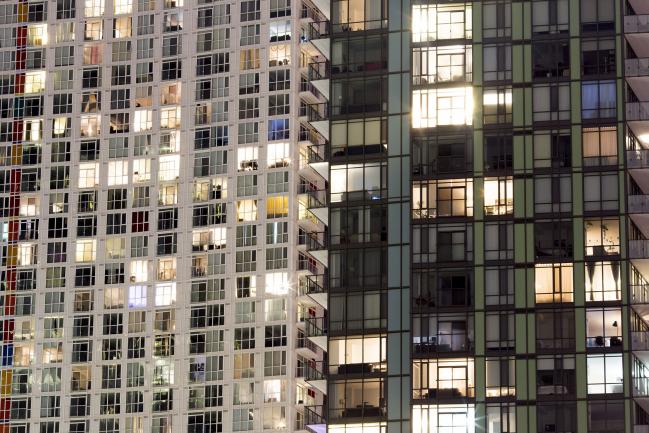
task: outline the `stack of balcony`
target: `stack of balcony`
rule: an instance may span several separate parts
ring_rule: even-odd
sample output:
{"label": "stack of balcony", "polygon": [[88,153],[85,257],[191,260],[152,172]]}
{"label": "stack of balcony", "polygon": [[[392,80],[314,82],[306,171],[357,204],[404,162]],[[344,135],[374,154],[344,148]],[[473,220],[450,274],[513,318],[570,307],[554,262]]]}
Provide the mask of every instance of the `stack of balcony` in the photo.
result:
{"label": "stack of balcony", "polygon": [[639,433],[649,432],[649,423],[645,421],[649,415],[649,5],[646,1],[629,0],[624,20],[624,29],[627,51],[625,62],[625,78],[627,90],[626,113],[626,164],[628,172],[628,188],[627,207],[630,228],[629,233],[628,251],[631,273],[629,290],[631,299],[631,313],[634,317],[628,322],[633,324],[631,328],[632,370],[632,390],[634,401],[634,432]]}
{"label": "stack of balcony", "polygon": [[329,170],[328,158],[329,122],[329,76],[330,66],[329,17],[329,0],[303,0],[301,8],[301,25],[300,48],[302,61],[299,92],[300,100],[299,114],[300,128],[298,143],[300,152],[298,197],[299,207],[298,223],[299,227],[298,240],[299,252],[298,275],[298,310],[300,314],[298,321],[299,337],[297,350],[302,360],[300,376],[312,397],[299,408],[301,425],[296,428],[314,433],[326,433],[326,399],[327,389],[325,375],[327,359],[327,284],[328,250],[328,206],[327,193]]}

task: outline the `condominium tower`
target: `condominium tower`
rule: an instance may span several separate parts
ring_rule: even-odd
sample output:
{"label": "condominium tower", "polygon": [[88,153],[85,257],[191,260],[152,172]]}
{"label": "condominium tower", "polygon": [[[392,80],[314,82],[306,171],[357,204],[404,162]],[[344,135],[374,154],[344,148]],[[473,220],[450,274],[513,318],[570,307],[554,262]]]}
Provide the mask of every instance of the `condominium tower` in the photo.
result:
{"label": "condominium tower", "polygon": [[0,370],[0,433],[211,433],[253,431],[329,433],[648,433],[649,422],[649,3],[643,0],[39,0],[0,0],[0,283],[2,347]]}

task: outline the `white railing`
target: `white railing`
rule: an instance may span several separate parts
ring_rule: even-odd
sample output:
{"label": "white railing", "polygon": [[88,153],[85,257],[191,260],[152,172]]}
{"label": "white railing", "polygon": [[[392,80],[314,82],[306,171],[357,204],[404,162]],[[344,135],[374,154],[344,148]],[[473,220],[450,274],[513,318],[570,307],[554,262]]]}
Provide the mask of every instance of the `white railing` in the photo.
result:
{"label": "white railing", "polygon": [[649,258],[649,240],[629,240],[629,254],[630,258],[638,258],[636,259],[645,258]]}
{"label": "white railing", "polygon": [[649,75],[649,58],[638,58],[634,59],[627,59],[625,62],[625,75],[628,77],[645,76]]}
{"label": "white railing", "polygon": [[628,198],[628,207],[629,213],[649,213],[649,195],[629,195]]}
{"label": "white railing", "polygon": [[624,16],[624,33],[640,33],[649,32],[649,15],[633,15],[629,16]]}
{"label": "white railing", "polygon": [[626,103],[626,116],[627,120],[632,121],[645,120],[649,120],[649,102],[636,102],[632,103]]}

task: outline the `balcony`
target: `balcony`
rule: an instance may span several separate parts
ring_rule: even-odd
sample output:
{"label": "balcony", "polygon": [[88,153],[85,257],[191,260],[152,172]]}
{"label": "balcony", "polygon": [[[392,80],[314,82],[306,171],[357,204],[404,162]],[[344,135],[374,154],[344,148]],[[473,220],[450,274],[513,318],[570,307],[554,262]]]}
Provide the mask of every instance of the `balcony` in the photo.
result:
{"label": "balcony", "polygon": [[630,150],[626,151],[627,168],[631,169],[644,169],[649,168],[649,149],[643,149],[639,150]]}
{"label": "balcony", "polygon": [[629,33],[649,33],[649,15],[629,15],[624,17],[624,32],[628,34]]}
{"label": "balcony", "polygon": [[629,213],[633,214],[637,213],[638,214],[642,214],[649,213],[649,195],[629,195],[628,198],[628,209]]}
{"label": "balcony", "polygon": [[319,21],[313,21],[302,27],[302,34],[300,38],[301,47],[305,55],[310,58],[321,58],[330,59],[330,23],[326,20]]}
{"label": "balcony", "polygon": [[327,319],[324,317],[312,317],[305,319],[305,333],[306,337],[312,341],[324,351],[328,350],[327,349]]}
{"label": "balcony", "polygon": [[625,76],[630,77],[649,76],[649,58],[637,58],[635,59],[627,59],[625,62]]}
{"label": "balcony", "polygon": [[304,412],[304,424],[307,429],[312,433],[326,433],[327,429],[326,418],[327,408],[323,405],[319,405],[317,406],[306,406]]}
{"label": "balcony", "polygon": [[629,240],[629,257],[632,259],[645,259],[649,258],[649,240],[642,239],[640,240]]}
{"label": "balcony", "polygon": [[645,351],[649,350],[649,331],[631,331],[631,347],[633,351]]}
{"label": "balcony", "polygon": [[311,82],[305,77],[302,77],[300,83],[300,97],[306,102],[310,104],[317,104],[321,102],[321,99],[325,98],[321,91]]}
{"label": "balcony", "polygon": [[305,364],[304,373],[304,377],[306,382],[311,386],[317,389],[324,394],[327,394],[326,377],[324,371],[326,371],[326,365],[325,361],[317,361],[313,363],[309,363]]}
{"label": "balcony", "polygon": [[634,102],[626,104],[626,117],[627,121],[644,121],[649,120],[649,102]]}

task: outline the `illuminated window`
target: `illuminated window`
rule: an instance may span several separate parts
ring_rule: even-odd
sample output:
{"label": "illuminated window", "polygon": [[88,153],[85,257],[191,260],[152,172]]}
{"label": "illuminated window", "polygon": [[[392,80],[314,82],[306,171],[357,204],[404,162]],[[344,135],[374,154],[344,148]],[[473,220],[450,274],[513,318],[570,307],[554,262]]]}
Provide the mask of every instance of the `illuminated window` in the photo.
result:
{"label": "illuminated window", "polygon": [[110,161],[108,165],[108,186],[117,185],[122,185],[128,183],[128,161]]}
{"label": "illuminated window", "polygon": [[470,82],[472,78],[472,49],[470,46],[458,45],[457,46],[439,47],[429,47],[415,48],[413,51],[413,84],[418,85],[423,85],[441,82],[451,82],[466,81]]}
{"label": "illuminated window", "polygon": [[18,247],[18,253],[17,264],[20,266],[24,266],[33,265],[37,263],[37,245],[25,243],[21,243]]}
{"label": "illuminated window", "polygon": [[[616,347],[622,349],[622,337],[623,333],[621,308],[598,308],[596,309],[586,309],[586,347],[593,348]],[[635,332],[639,334],[643,331]]]}
{"label": "illuminated window", "polygon": [[152,124],[153,112],[150,110],[136,110],[134,113],[134,119],[133,128],[134,132],[148,131],[152,128]]}
{"label": "illuminated window", "polygon": [[470,39],[472,36],[472,20],[471,5],[458,4],[456,5],[414,5],[412,9],[412,34],[413,42],[431,42],[436,40],[449,39]]}
{"label": "illuminated window", "polygon": [[486,178],[484,182],[484,206],[486,215],[505,215],[513,213],[513,180],[510,176],[503,178]]}
{"label": "illuminated window", "polygon": [[40,141],[42,137],[42,120],[38,119],[30,119],[23,122],[24,127],[23,136],[23,141]]}
{"label": "illuminated window", "polygon": [[103,22],[100,18],[96,20],[88,20],[85,22],[84,39],[86,41],[98,41],[102,39],[103,35]]}
{"label": "illuminated window", "polygon": [[20,198],[20,205],[19,212],[20,216],[37,216],[40,212],[40,207],[39,205],[40,201],[40,197],[24,197],[24,196]]}
{"label": "illuminated window", "polygon": [[287,142],[281,142],[277,143],[267,143],[267,167],[270,168],[284,167],[288,166],[290,162],[289,143]]}
{"label": "illuminated window", "polygon": [[237,221],[241,222],[246,221],[257,221],[257,200],[252,200],[241,200],[237,202]]}
{"label": "illuminated window", "polygon": [[472,397],[474,388],[473,381],[473,360],[459,359],[449,359],[444,361],[426,360],[413,362],[413,398],[418,399],[426,398],[439,399],[458,397]]}
{"label": "illuminated window", "polygon": [[119,259],[125,257],[125,238],[118,238],[110,237],[106,239],[105,247],[106,255],[107,259]]}
{"label": "illuminated window", "polygon": [[123,38],[127,38],[131,37],[132,33],[132,22],[131,17],[120,17],[113,20],[113,38],[116,39]]}
{"label": "illuminated window", "polygon": [[103,57],[103,45],[88,45],[83,47],[83,65],[98,65],[102,63]]}
{"label": "illuminated window", "polygon": [[30,46],[42,46],[47,45],[48,39],[47,24],[34,24],[27,27],[27,44]]}
{"label": "illuminated window", "polygon": [[165,105],[172,104],[181,104],[181,83],[174,83],[167,85],[163,86],[161,92],[161,104]]}
{"label": "illuminated window", "polygon": [[159,259],[158,264],[158,271],[157,275],[159,280],[163,280],[164,281],[168,280],[172,280],[176,278],[176,258],[171,258]]}
{"label": "illuminated window", "polygon": [[286,400],[286,381],[278,379],[272,379],[268,380],[264,380],[264,403],[268,403],[283,402]]}
{"label": "illuminated window", "polygon": [[98,115],[83,115],[80,119],[80,129],[81,137],[97,137],[100,133],[101,121],[101,117]]}
{"label": "illuminated window", "polygon": [[472,87],[462,87],[414,90],[413,94],[412,107],[412,124],[413,128],[420,128],[435,127],[439,125],[471,125],[473,117],[473,92]]}
{"label": "illuminated window", "polygon": [[44,91],[45,85],[46,71],[35,71],[33,72],[26,72],[24,79],[25,80],[24,87],[24,94],[38,93]]}
{"label": "illuminated window", "polygon": [[85,0],[84,13],[85,17],[98,17],[103,15],[104,11],[104,0]]}
{"label": "illuminated window", "polygon": [[166,306],[174,304],[176,301],[176,282],[173,283],[157,284],[155,288],[155,306]]}
{"label": "illuminated window", "polygon": [[75,262],[90,262],[96,260],[96,240],[94,239],[82,240],[77,240],[76,245],[76,249]]}
{"label": "illuminated window", "polygon": [[280,295],[280,296],[288,294],[289,286],[288,274],[285,272],[275,272],[273,273],[266,273],[265,278],[265,293],[272,295]]}
{"label": "illuminated window", "polygon": [[132,0],[113,0],[114,13],[115,15],[124,14],[128,14],[132,13]]}
{"label": "illuminated window", "polygon": [[140,182],[145,182],[151,179],[151,159],[137,159],[133,161],[133,182],[137,183]]}
{"label": "illuminated window", "polygon": [[142,285],[136,286],[130,286],[128,290],[128,308],[142,308],[146,307],[147,303],[147,287]]}
{"label": "illuminated window", "polygon": [[104,289],[104,308],[106,309],[123,308],[124,304],[124,294],[122,288],[108,288],[108,287]]}
{"label": "illuminated window", "polygon": [[444,432],[453,433],[475,433],[475,410],[473,404],[445,404],[443,405],[414,405],[412,411],[412,433],[440,433]]}
{"label": "illuminated window", "polygon": [[617,130],[615,126],[607,127],[585,128],[582,131],[584,165],[590,166],[605,165],[612,165],[617,163]]}
{"label": "illuminated window", "polygon": [[159,156],[159,180],[164,181],[169,181],[177,179],[179,176],[179,171],[180,159],[179,155],[170,155],[166,156]]}
{"label": "illuminated window", "polygon": [[498,397],[515,396],[515,362],[513,358],[487,358],[486,363],[486,397]]}
{"label": "illuminated window", "polygon": [[498,89],[485,89],[483,95],[483,116],[485,124],[504,123],[510,123],[512,120],[513,109],[512,111],[512,88],[500,88]]}
{"label": "illuminated window", "polygon": [[130,265],[130,275],[131,273],[130,281],[135,283],[138,282],[143,282],[148,280],[148,261],[142,260],[137,261],[132,261]]}
{"label": "illuminated window", "polygon": [[270,219],[271,218],[278,218],[287,217],[289,208],[288,204],[289,200],[287,196],[276,196],[272,197],[268,197],[266,200],[266,217]]}
{"label": "illuminated window", "polygon": [[433,218],[451,216],[473,216],[473,184],[472,180],[458,179],[460,180],[446,180],[422,182],[417,182],[413,184],[413,218]]}
{"label": "illuminated window", "polygon": [[365,372],[369,373],[385,371],[387,358],[386,345],[386,337],[362,336],[364,337],[330,340],[329,372],[332,374],[343,374],[347,372],[353,372],[355,368],[361,372]]}
{"label": "illuminated window", "polygon": [[620,262],[595,262],[589,261],[585,263],[585,272],[586,300],[598,302],[621,300]]}
{"label": "illuminated window", "polygon": [[622,354],[602,354],[600,355],[587,355],[587,370],[588,394],[598,394],[623,393],[623,361]]}
{"label": "illuminated window", "polygon": [[383,195],[386,180],[385,170],[385,166],[377,163],[368,163],[366,164],[353,164],[332,166],[331,171],[331,202],[338,202],[345,199],[380,199]]}
{"label": "illuminated window", "polygon": [[180,127],[181,109],[180,107],[173,107],[169,108],[165,108],[161,109],[160,120],[160,124],[161,128],[176,128]]}
{"label": "illuminated window", "polygon": [[99,163],[84,163],[79,165],[79,188],[92,188],[99,184]]}
{"label": "illuminated window", "polygon": [[258,166],[258,147],[242,147],[237,149],[238,171],[246,171],[257,170]]}
{"label": "illuminated window", "polygon": [[619,254],[620,248],[619,219],[588,219],[584,221],[584,226],[586,246],[586,256],[602,256]]}
{"label": "illuminated window", "polygon": [[573,302],[573,264],[537,264],[535,268],[535,291],[537,303],[548,303]]}
{"label": "illuminated window", "polygon": [[[271,45],[269,48],[269,66],[272,67],[282,65],[286,66],[290,64],[291,54],[291,48],[289,44],[285,45]],[[243,62],[243,56],[242,59]]]}

